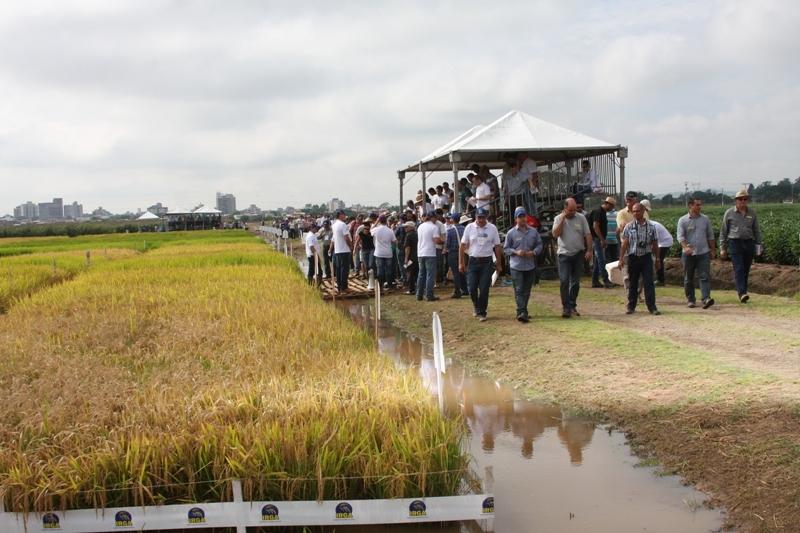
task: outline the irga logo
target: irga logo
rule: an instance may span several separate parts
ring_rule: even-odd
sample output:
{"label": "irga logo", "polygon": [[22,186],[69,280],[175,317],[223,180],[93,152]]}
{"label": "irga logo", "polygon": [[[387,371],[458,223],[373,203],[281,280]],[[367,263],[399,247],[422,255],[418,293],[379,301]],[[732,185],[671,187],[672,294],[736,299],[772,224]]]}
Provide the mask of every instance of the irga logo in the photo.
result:
{"label": "irga logo", "polygon": [[132,527],[133,525],[132,520],[132,516],[129,512],[125,511],[118,511],[115,515],[115,527]]}
{"label": "irga logo", "polygon": [[335,511],[335,515],[336,519],[353,519],[352,507],[349,503],[343,502],[337,505]]}
{"label": "irga logo", "polygon": [[188,515],[188,520],[189,524],[201,524],[206,522],[205,512],[200,508],[196,507],[189,510]]}
{"label": "irga logo", "polygon": [[47,513],[42,516],[42,525],[43,529],[60,529],[60,520],[57,514],[53,513]]}
{"label": "irga logo", "polygon": [[494,497],[487,497],[482,503],[482,514],[494,514]]}
{"label": "irga logo", "polygon": [[262,521],[279,521],[279,510],[276,506],[271,504],[268,504],[264,506],[263,505],[261,513],[262,517]]}
{"label": "irga logo", "polygon": [[427,517],[427,512],[426,505],[423,501],[419,500],[415,500],[410,503],[409,508],[409,517],[415,518],[420,517]]}

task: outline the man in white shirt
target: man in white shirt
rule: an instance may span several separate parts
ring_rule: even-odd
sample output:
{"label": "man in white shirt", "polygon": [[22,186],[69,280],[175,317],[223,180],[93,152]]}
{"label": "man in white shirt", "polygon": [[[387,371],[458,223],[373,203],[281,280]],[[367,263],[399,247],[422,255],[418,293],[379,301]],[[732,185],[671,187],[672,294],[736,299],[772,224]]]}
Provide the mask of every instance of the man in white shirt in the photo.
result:
{"label": "man in white shirt", "polygon": [[591,164],[589,160],[583,160],[581,166],[582,173],[580,181],[576,182],[573,188],[575,200],[582,204],[585,195],[595,193],[602,193],[603,191],[602,185],[600,179],[595,170],[591,168]]}
{"label": "man in white shirt", "polygon": [[417,234],[418,240],[417,251],[419,270],[417,282],[416,293],[417,300],[422,300],[424,295],[425,299],[429,301],[439,300],[434,295],[433,291],[435,282],[437,266],[437,250],[436,245],[442,243],[441,232],[436,223],[435,215],[432,211],[427,213],[424,218],[424,222],[417,228]]}
{"label": "man in white shirt", "polygon": [[[476,221],[466,226],[461,241],[459,259],[459,271],[467,274],[467,283],[474,308],[473,315],[483,322],[487,320],[488,299],[493,267],[493,255],[496,261],[494,267],[499,277],[502,273],[502,250],[498,231],[495,225],[488,222],[488,210],[480,207],[476,212]],[[469,257],[469,268],[467,272],[464,257],[466,253]]]}
{"label": "man in white shirt", "polygon": [[374,255],[377,265],[377,275],[382,288],[388,288],[393,289],[395,286],[395,278],[393,270],[393,253],[392,246],[397,240],[395,233],[388,227],[386,214],[378,217],[378,224],[370,230],[374,241]]}
{"label": "man in white shirt", "polygon": [[484,209],[489,210],[490,205],[494,198],[490,186],[484,182],[482,177],[477,174],[473,176],[473,184],[475,192],[474,196],[469,199],[469,203],[477,209]]}
{"label": "man in white shirt", "polygon": [[444,209],[437,209],[434,211],[435,215],[434,222],[439,229],[440,237],[442,242],[436,245],[437,268],[436,272],[437,272],[435,288],[439,286],[437,284],[444,283],[446,271],[446,258],[444,254],[444,242],[446,238],[447,229],[443,221],[444,219]]}
{"label": "man in white shirt", "polygon": [[305,236],[305,245],[306,255],[308,262],[308,267],[307,278],[309,284],[313,284],[315,275],[321,278],[321,272],[317,273],[316,274],[317,256],[319,248],[318,241],[316,234],[318,227],[316,223],[311,225],[309,232]]}
{"label": "man in white shirt", "polygon": [[352,240],[346,222],[346,213],[342,210],[336,211],[336,221],[332,224],[333,238],[332,236],[333,243],[332,250],[337,288],[339,292],[345,292],[348,288],[348,279],[351,261],[352,245]]}

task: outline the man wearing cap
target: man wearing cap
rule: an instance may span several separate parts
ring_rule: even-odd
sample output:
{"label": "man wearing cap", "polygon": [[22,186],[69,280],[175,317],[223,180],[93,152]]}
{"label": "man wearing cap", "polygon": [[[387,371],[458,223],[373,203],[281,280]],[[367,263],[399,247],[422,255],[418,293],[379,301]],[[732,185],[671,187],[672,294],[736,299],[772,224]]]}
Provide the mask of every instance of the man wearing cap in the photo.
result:
{"label": "man wearing cap", "polygon": [[374,245],[374,255],[377,268],[377,275],[381,288],[394,288],[393,257],[393,253],[392,246],[397,240],[393,231],[388,227],[386,214],[378,217],[378,223],[370,231]]}
{"label": "man wearing cap", "polygon": [[460,242],[464,232],[464,226],[459,224],[460,217],[460,213],[450,213],[448,216],[448,223],[446,226],[446,235],[444,251],[446,255],[448,268],[452,275],[454,288],[451,298],[461,298],[464,284],[462,275],[459,269],[459,258]]}
{"label": "man wearing cap", "polygon": [[349,232],[347,224],[345,223],[346,215],[343,210],[336,211],[336,220],[332,226],[332,234],[333,245],[331,248],[338,292],[345,292],[348,288],[348,279],[351,261],[352,239]]}
{"label": "man wearing cap", "polygon": [[716,244],[713,229],[710,221],[707,216],[701,213],[702,201],[698,198],[694,197],[689,199],[688,207],[690,211],[678,220],[677,229],[677,236],[682,249],[681,259],[684,270],[684,289],[687,300],[687,306],[691,308],[696,307],[694,280],[694,275],[697,271],[700,286],[702,306],[705,310],[715,303],[710,294],[710,259],[714,259]]}
{"label": "man wearing cap", "polygon": [[[592,271],[592,287],[597,288],[602,287],[609,288],[613,287],[610,281],[605,267],[606,263],[606,259],[605,252],[607,244],[606,238],[608,231],[608,212],[614,209],[616,202],[614,197],[608,196],[600,206],[591,212],[589,217],[590,227],[592,232],[594,259]],[[600,279],[602,275],[602,285]]]}
{"label": "man wearing cap", "polygon": [[418,246],[418,236],[416,230],[416,224],[412,219],[403,224],[404,228],[404,234],[403,245],[404,269],[406,276],[406,294],[411,295],[416,294],[416,290],[418,274],[418,267],[419,263],[417,254]]}
{"label": "man wearing cap", "polygon": [[626,314],[634,314],[638,298],[638,289],[640,276],[643,280],[645,300],[649,312],[654,315],[661,315],[656,306],[653,265],[653,257],[655,257],[656,268],[660,267],[661,260],[658,256],[658,241],[655,226],[645,218],[646,208],[639,203],[635,203],[632,209],[634,220],[625,226],[622,232],[622,244],[619,262],[621,268],[627,265],[630,278],[627,291],[628,299]]}
{"label": "man wearing cap", "polygon": [[730,253],[733,264],[736,288],[741,303],[745,303],[749,300],[748,287],[749,273],[754,257],[761,255],[763,246],[761,234],[755,211],[748,207],[749,195],[744,189],[737,192],[735,196],[735,206],[727,210],[723,217],[720,233],[720,255],[723,259]]}
{"label": "man wearing cap", "polygon": [[315,276],[321,277],[321,272],[317,273],[316,271],[317,261],[317,255],[319,248],[318,239],[316,234],[317,226],[314,222],[305,236],[304,242],[308,264],[307,278],[309,284],[313,284]]}
{"label": "man wearing cap", "polygon": [[528,303],[532,286],[535,279],[536,257],[542,250],[542,240],[537,230],[527,225],[527,213],[523,207],[517,207],[514,213],[516,224],[506,235],[504,250],[509,259],[509,265],[514,287],[516,306],[516,317],[518,321],[525,323],[529,322]]}
{"label": "man wearing cap", "polygon": [[562,306],[562,317],[580,316],[577,310],[576,306],[580,285],[580,278],[584,268],[584,261],[590,260],[592,255],[592,241],[590,228],[584,215],[577,212],[577,204],[573,198],[568,198],[564,203],[564,210],[554,218],[552,234],[557,240],[558,269],[560,281],[560,291]]}
{"label": "man wearing cap", "polygon": [[[462,236],[459,257],[459,269],[461,273],[466,273],[469,291],[474,307],[474,316],[482,322],[487,320],[487,314],[489,291],[492,275],[492,259],[493,253],[496,260],[494,267],[499,277],[502,273],[502,250],[498,231],[495,225],[488,222],[488,209],[479,207],[476,211],[476,221],[467,225]],[[469,268],[468,273],[463,255],[469,255]]]}
{"label": "man wearing cap", "polygon": [[442,244],[441,232],[436,223],[436,216],[434,212],[430,211],[426,215],[423,222],[417,229],[418,244],[417,245],[417,253],[419,264],[419,270],[416,291],[417,300],[423,300],[423,295],[427,301],[434,301],[438,299],[433,292],[437,270],[437,244]]}

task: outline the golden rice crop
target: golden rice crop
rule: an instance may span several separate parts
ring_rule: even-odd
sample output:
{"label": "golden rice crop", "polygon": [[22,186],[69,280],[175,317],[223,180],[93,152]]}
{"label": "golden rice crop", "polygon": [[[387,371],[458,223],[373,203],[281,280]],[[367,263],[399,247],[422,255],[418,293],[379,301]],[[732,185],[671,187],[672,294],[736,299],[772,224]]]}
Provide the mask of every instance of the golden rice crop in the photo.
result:
{"label": "golden rice crop", "polygon": [[18,302],[0,321],[0,488],[7,509],[19,511],[228,499],[231,478],[243,479],[246,497],[264,500],[428,496],[458,493],[468,463],[461,449],[461,423],[441,417],[416,377],[398,369],[374,350],[371,340],[308,287],[292,261],[251,240],[247,242],[169,245],[131,258],[99,264],[76,277]]}

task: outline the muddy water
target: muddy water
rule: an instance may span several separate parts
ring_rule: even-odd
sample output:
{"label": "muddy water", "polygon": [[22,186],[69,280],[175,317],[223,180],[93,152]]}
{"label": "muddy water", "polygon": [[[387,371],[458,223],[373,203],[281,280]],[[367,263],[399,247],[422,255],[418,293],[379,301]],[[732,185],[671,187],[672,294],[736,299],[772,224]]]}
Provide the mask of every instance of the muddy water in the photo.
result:
{"label": "muddy water", "polygon": [[[495,524],[454,524],[438,531],[459,532],[489,530],[500,532],[588,532],[706,532],[718,530],[722,524],[721,513],[703,508],[704,494],[684,486],[676,476],[658,476],[654,467],[636,467],[639,461],[631,452],[622,434],[569,414],[555,405],[516,398],[512,390],[490,380],[469,375],[457,364],[451,363],[445,375],[445,408],[448,413],[462,413],[469,429],[468,450],[473,455],[475,471],[482,473],[491,466],[494,480],[493,491],[497,502]],[[377,340],[380,351],[395,360],[399,366],[415,368],[431,394],[436,394],[436,377],[429,343],[403,332],[387,321],[380,321],[377,330]],[[351,301],[336,304],[356,322],[374,333],[375,327],[371,303]],[[381,527],[384,532],[418,530],[404,527]]]}

